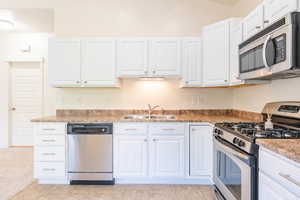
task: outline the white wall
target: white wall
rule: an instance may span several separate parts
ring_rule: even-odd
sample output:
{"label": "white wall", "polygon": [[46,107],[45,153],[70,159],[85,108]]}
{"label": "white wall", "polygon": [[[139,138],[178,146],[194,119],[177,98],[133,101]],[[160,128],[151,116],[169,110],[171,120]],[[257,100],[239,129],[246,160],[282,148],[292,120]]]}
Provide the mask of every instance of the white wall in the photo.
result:
{"label": "white wall", "polygon": [[[6,61],[12,61],[16,59],[20,60],[25,59],[27,60],[39,58],[47,58],[47,54],[48,50],[47,46],[49,34],[41,33],[42,34],[37,33],[27,34],[18,33],[14,34],[1,34],[0,37],[0,87],[1,94],[0,103],[0,148],[8,146],[9,134],[9,114],[10,106],[9,102],[10,92],[9,88],[10,74],[10,64]],[[45,102],[44,109],[45,115],[53,115],[55,112],[56,102],[55,93],[55,89],[51,88],[46,84],[45,89]],[[31,45],[32,53],[22,53],[21,48],[27,45]],[[47,59],[44,66],[45,72],[45,77],[47,70]],[[47,81],[45,78],[45,83]]]}

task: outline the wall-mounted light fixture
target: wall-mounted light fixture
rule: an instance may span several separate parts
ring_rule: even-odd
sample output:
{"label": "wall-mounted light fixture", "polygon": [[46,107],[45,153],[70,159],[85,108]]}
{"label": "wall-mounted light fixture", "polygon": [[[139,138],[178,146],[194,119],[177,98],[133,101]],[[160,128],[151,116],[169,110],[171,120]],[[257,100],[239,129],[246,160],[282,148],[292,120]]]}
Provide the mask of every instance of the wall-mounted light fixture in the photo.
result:
{"label": "wall-mounted light fixture", "polygon": [[14,27],[14,18],[11,12],[12,11],[6,10],[4,10],[0,9],[0,31],[11,31]]}

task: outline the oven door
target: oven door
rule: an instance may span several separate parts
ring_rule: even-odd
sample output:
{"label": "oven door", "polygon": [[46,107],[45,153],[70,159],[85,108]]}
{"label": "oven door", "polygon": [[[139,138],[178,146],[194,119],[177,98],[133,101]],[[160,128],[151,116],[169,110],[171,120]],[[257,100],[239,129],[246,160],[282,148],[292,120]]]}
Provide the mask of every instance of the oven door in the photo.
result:
{"label": "oven door", "polygon": [[255,199],[256,193],[254,180],[256,175],[255,174],[256,168],[255,164],[253,164],[255,160],[254,156],[249,155],[243,152],[232,145],[226,142],[219,138],[214,138],[214,169],[213,178],[215,185],[217,189],[216,194],[216,198],[219,200],[227,199],[225,200],[251,200]]}

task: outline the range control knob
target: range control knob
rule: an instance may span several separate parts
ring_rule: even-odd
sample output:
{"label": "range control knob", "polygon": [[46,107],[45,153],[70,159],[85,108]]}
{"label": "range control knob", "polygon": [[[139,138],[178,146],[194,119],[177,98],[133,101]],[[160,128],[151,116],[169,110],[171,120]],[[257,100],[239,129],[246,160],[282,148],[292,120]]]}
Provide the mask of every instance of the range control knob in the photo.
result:
{"label": "range control knob", "polygon": [[234,145],[235,144],[238,144],[239,142],[239,140],[236,136],[233,140]]}
{"label": "range control knob", "polygon": [[223,135],[223,131],[219,130],[218,131],[218,135]]}
{"label": "range control knob", "polygon": [[245,142],[243,141],[239,141],[238,145],[241,147],[244,147],[245,146]]}
{"label": "range control knob", "polygon": [[218,129],[214,129],[214,133],[218,134],[216,133],[218,133]]}

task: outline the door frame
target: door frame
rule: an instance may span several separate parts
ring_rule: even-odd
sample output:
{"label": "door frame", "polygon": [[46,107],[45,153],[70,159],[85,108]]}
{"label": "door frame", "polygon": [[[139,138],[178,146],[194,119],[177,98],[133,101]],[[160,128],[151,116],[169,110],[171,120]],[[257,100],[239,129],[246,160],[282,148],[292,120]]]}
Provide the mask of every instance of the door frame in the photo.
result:
{"label": "door frame", "polygon": [[7,61],[9,67],[8,74],[9,75],[8,82],[8,128],[9,133],[8,138],[8,147],[14,147],[12,144],[12,135],[13,137],[12,128],[13,123],[12,120],[12,110],[11,112],[12,104],[12,70],[14,66],[15,63],[35,63],[39,64],[38,68],[40,69],[41,75],[42,88],[41,101],[41,115],[44,116],[45,110],[44,111],[45,105],[44,107],[45,103],[45,78],[45,59],[43,58],[39,58],[37,59],[23,59],[25,60],[14,59]]}

